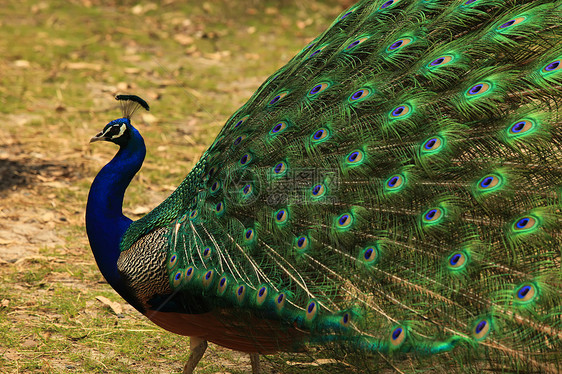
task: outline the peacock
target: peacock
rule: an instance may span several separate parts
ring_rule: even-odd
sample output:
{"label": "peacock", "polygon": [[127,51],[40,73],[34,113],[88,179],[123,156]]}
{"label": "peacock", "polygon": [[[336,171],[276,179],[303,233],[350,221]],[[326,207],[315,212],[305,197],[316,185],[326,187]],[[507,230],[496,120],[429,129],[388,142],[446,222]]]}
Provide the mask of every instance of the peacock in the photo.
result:
{"label": "peacock", "polygon": [[332,357],[343,364],[339,369],[360,372],[510,372],[555,373],[562,371],[562,279],[561,264],[562,220],[562,0],[364,0],[340,14],[327,29],[261,85],[245,105],[235,112],[177,189],[156,208],[135,222],[122,215],[124,192],[144,161],[146,150],[143,138],[130,120],[136,110],[150,106],[137,95],[118,95],[124,117],[109,122],[91,141],[109,141],[120,146],[116,155],[94,178],[87,201],[86,227],[93,254],[103,276],[119,295],[158,326],[174,333],[190,336],[192,353],[183,373],[192,373],[209,342],[251,354],[254,374],[259,371],[258,353],[305,352]]}

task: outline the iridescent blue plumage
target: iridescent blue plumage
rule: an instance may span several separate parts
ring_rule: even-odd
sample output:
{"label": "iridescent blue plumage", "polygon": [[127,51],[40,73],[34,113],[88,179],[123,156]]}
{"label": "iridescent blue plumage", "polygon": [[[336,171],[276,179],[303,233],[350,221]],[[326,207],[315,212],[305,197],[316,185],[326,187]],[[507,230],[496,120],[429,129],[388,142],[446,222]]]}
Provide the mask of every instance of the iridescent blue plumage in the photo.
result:
{"label": "iridescent blue plumage", "polygon": [[92,184],[88,198],[86,213],[86,221],[88,237],[99,267],[106,280],[115,288],[121,288],[121,281],[116,264],[120,253],[119,244],[121,238],[130,225],[132,220],[124,216],[122,212],[124,193],[130,182],[143,163],[146,151],[143,139],[139,132],[132,126],[126,117],[109,123],[103,131],[90,141],[110,140],[112,135],[117,135],[124,127],[129,135],[127,143],[122,146],[112,161],[105,166],[98,174]]}

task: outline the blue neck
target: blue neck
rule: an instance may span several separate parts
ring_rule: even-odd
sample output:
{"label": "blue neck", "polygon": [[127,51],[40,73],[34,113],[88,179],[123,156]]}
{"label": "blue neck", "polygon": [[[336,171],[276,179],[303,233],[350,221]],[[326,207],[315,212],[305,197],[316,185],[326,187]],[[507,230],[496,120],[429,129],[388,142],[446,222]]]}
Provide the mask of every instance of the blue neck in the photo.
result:
{"label": "blue neck", "polygon": [[87,233],[94,256],[98,266],[104,277],[113,288],[125,298],[127,292],[117,269],[117,263],[120,253],[120,242],[123,235],[133,221],[122,214],[122,206],[125,191],[134,176],[140,168],[144,160],[146,150],[143,138],[137,130],[130,126],[131,137],[127,144],[121,147],[113,159],[106,165],[102,169],[95,178],[90,189],[86,210],[86,225]]}

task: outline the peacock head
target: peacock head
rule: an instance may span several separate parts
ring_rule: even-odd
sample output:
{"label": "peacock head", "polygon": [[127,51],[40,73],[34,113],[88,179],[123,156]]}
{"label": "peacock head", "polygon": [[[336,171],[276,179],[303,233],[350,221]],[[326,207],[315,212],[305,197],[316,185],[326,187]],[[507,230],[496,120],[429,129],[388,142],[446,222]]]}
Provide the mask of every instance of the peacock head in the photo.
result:
{"label": "peacock head", "polygon": [[131,136],[132,127],[129,118],[121,118],[112,121],[107,124],[102,131],[95,136],[90,139],[90,143],[98,141],[107,141],[115,143],[121,147],[127,144]]}
{"label": "peacock head", "polygon": [[141,98],[135,95],[117,95],[116,98],[120,103],[123,114],[123,118],[116,119],[108,123],[100,133],[90,139],[90,143],[98,141],[107,141],[115,143],[121,147],[126,146],[131,137],[132,131],[135,131],[131,124],[130,118],[137,109],[141,107],[148,111],[150,106]]}

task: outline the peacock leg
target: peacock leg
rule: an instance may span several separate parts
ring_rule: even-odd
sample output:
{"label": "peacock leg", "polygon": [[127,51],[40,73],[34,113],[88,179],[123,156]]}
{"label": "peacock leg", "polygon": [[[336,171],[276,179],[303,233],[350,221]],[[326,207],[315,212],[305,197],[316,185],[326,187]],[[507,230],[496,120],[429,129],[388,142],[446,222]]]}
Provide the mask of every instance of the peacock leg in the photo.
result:
{"label": "peacock leg", "polygon": [[252,374],[259,374],[260,370],[259,355],[259,353],[250,353],[250,358],[252,370]]}
{"label": "peacock leg", "polygon": [[190,337],[190,346],[191,354],[188,361],[185,365],[183,370],[183,374],[192,374],[200,360],[203,356],[208,346],[207,341],[202,339],[198,337]]}

